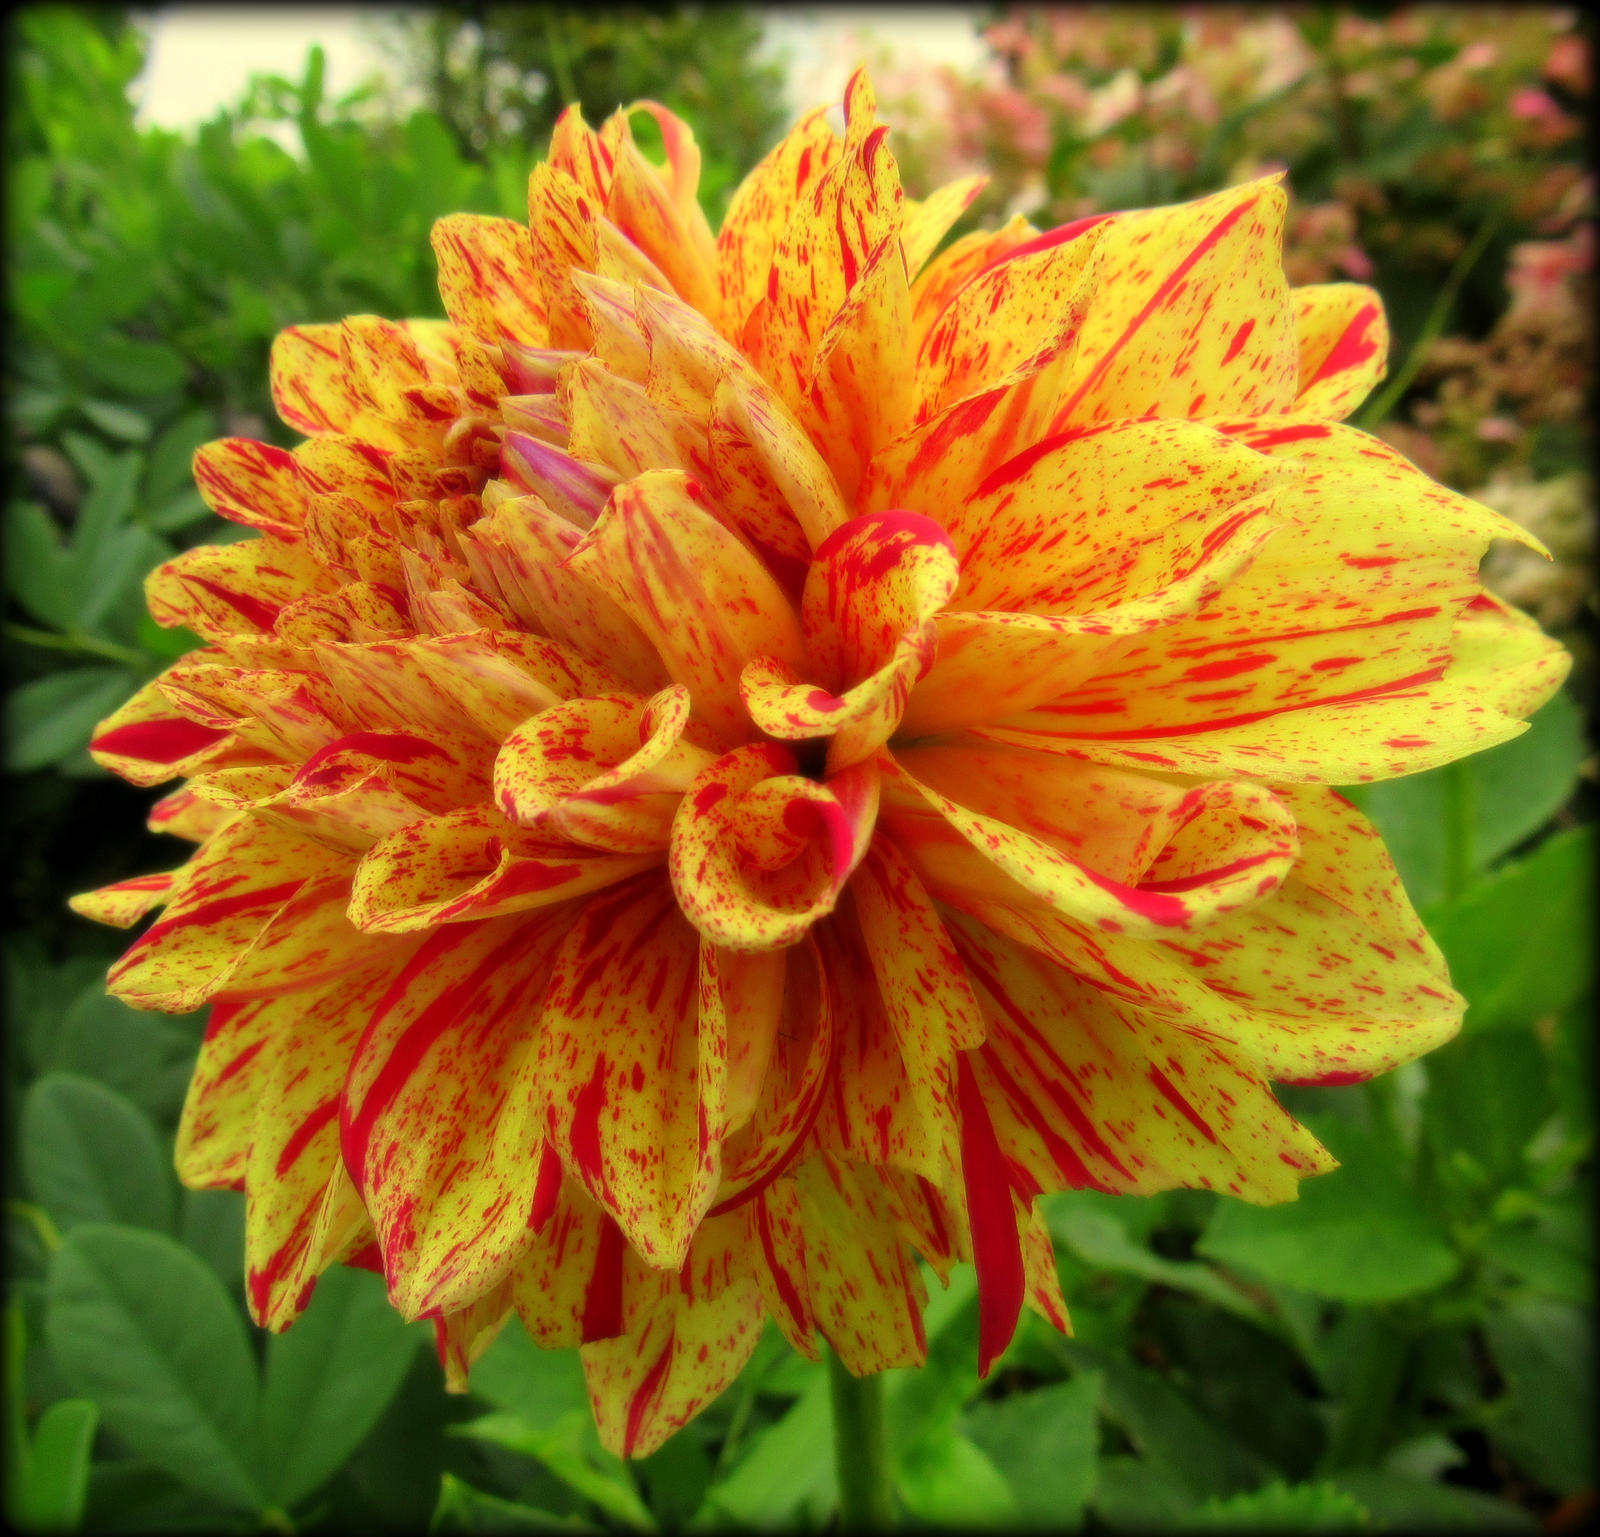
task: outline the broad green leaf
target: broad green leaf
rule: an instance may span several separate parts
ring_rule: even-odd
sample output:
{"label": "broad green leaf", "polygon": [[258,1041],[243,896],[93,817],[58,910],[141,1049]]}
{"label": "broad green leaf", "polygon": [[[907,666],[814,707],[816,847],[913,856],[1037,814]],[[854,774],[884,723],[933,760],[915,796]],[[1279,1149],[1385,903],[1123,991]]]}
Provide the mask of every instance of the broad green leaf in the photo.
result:
{"label": "broad green leaf", "polygon": [[183,386],[188,374],[188,364],[180,353],[165,343],[140,341],[112,331],[99,338],[82,359],[86,370],[94,381],[119,393],[137,397],[162,394]]}
{"label": "broad green leaf", "polygon": [[963,1421],[965,1432],[1009,1482],[1021,1522],[1064,1530],[1081,1525],[1084,1508],[1095,1488],[1098,1449],[1097,1408],[1104,1380],[1099,1372],[1081,1372],[1069,1381],[978,1403],[968,1410]]}
{"label": "broad green leaf", "polygon": [[429,1533],[507,1533],[556,1531],[601,1532],[603,1528],[574,1515],[557,1515],[513,1502],[478,1490],[447,1472],[442,1479],[438,1502],[429,1526]]}
{"label": "broad green leaf", "polygon": [[193,490],[192,460],[196,450],[206,442],[221,436],[217,419],[211,410],[194,407],[160,430],[150,446],[141,490],[145,499],[152,505],[165,503],[179,493]]}
{"label": "broad green leaf", "polygon": [[117,527],[88,549],[80,567],[81,592],[76,616],[79,627],[92,632],[109,614],[128,611],[137,605],[146,573],[171,555],[171,549],[148,529],[137,526]]}
{"label": "broad green leaf", "polygon": [[1554,1108],[1544,1052],[1531,1032],[1506,1029],[1461,1037],[1427,1059],[1428,1087],[1424,1103],[1429,1133],[1441,1156],[1455,1150],[1466,1150],[1499,1185],[1514,1180],[1523,1168],[1523,1150]]}
{"label": "broad green leaf", "polygon": [[243,1321],[210,1267],[166,1236],[135,1229],[93,1224],[68,1235],[54,1255],[49,1276],[46,1333],[53,1356],[76,1394],[96,1401],[107,1425],[139,1456],[181,1482],[235,1510],[260,1511],[267,1503],[256,1470],[257,1373]]}
{"label": "broad green leaf", "polygon": [[87,419],[109,435],[126,442],[139,443],[147,440],[152,426],[149,417],[132,407],[113,401],[95,398],[80,401],[80,408]]}
{"label": "broad green leaf", "polygon": [[365,1271],[335,1265],[319,1279],[309,1307],[287,1331],[269,1340],[261,1404],[260,1461],[264,1482],[275,1504],[294,1507],[336,1473],[372,1428],[397,1391],[422,1337],[407,1327],[388,1302],[381,1278]]}
{"label": "broad green leaf", "polygon": [[1094,1191],[1072,1191],[1050,1198],[1045,1210],[1052,1235],[1092,1268],[1119,1271],[1190,1293],[1272,1331],[1276,1328],[1273,1318],[1236,1283],[1201,1262],[1168,1260],[1130,1238],[1111,1200]]}
{"label": "broad green leaf", "polygon": [[697,1529],[722,1530],[732,1526],[754,1530],[790,1530],[807,1518],[816,1525],[837,1507],[837,1489],[832,1449],[829,1386],[825,1371],[815,1370],[805,1390],[781,1419],[749,1438],[748,1449],[728,1474],[714,1483],[692,1526]]}
{"label": "broad green leaf", "polygon": [[29,772],[82,752],[95,725],[137,690],[141,679],[121,667],[73,668],[34,680],[8,694],[5,705],[6,744],[5,767],[12,772]]}
{"label": "broad green leaf", "polygon": [[1262,1459],[1217,1428],[1161,1374],[1137,1365],[1124,1354],[1066,1340],[1061,1348],[1080,1372],[1097,1371],[1103,1378],[1101,1401],[1104,1413],[1118,1425],[1144,1457],[1186,1488],[1194,1498],[1229,1494],[1260,1485],[1270,1476],[1271,1469]]}
{"label": "broad green leaf", "polygon": [[1327,1483],[1292,1485],[1275,1482],[1262,1489],[1204,1503],[1178,1525],[1181,1530],[1298,1532],[1364,1530],[1370,1525],[1366,1510],[1352,1495]]}
{"label": "broad green leaf", "polygon": [[204,1024],[199,1015],[172,1016],[137,1010],[106,992],[103,977],[89,983],[40,1035],[37,1059],[40,1070],[57,1070],[96,1079],[117,1091],[158,1122],[171,1122],[181,1108]]}
{"label": "broad green leaf", "polygon": [[940,1290],[930,1271],[925,1279],[930,1283],[930,1299],[923,1322],[928,1354],[922,1367],[891,1369],[883,1374],[888,1443],[897,1459],[914,1454],[922,1437],[933,1434],[944,1445],[964,1405],[978,1395],[984,1386],[976,1376],[978,1305],[975,1271],[964,1265],[953,1269],[948,1290]]}
{"label": "broad green leaf", "polygon": [[1473,1490],[1447,1484],[1425,1481],[1382,1470],[1367,1469],[1336,1475],[1331,1482],[1354,1497],[1371,1517],[1370,1530],[1376,1533],[1401,1533],[1455,1531],[1482,1532],[1537,1532],[1540,1526],[1533,1516],[1519,1507]]}
{"label": "broad green leaf", "polygon": [[1594,984],[1594,828],[1587,826],[1554,834],[1531,856],[1498,870],[1433,919],[1429,927],[1449,962],[1453,985],[1469,1000],[1463,1029],[1467,1032],[1528,1025],[1547,1014],[1557,1013],[1584,996]]}
{"label": "broad green leaf", "polygon": [[1595,1485],[1594,1327],[1591,1308],[1524,1296],[1490,1313],[1485,1328],[1492,1356],[1507,1385],[1511,1401],[1503,1416],[1491,1424],[1490,1437],[1536,1480],[1568,1496]]}
{"label": "broad green leaf", "polygon": [[929,1526],[977,1529],[1014,1526],[1019,1516],[1018,1502],[1010,1484],[988,1455],[952,1424],[922,1437],[910,1454],[896,1459],[895,1488],[906,1509],[918,1522]]}
{"label": "broad green leaf", "polygon": [[1183,1482],[1169,1470],[1142,1457],[1121,1455],[1102,1459],[1090,1507],[1099,1524],[1113,1531],[1154,1532],[1172,1530],[1195,1509],[1195,1497]]}
{"label": "broad green leaf", "polygon": [[5,517],[4,544],[7,590],[33,618],[57,629],[69,626],[80,596],[72,578],[73,558],[54,519],[39,502],[18,500],[11,503]]}
{"label": "broad green leaf", "polygon": [[471,1369],[470,1387],[472,1394],[498,1407],[511,1410],[534,1431],[556,1425],[575,1409],[588,1409],[588,1394],[577,1350],[542,1350],[520,1327],[506,1327]]}
{"label": "broad green leaf", "polygon": [[712,1466],[702,1428],[705,1421],[695,1421],[670,1438],[654,1454],[634,1462],[633,1470],[643,1484],[648,1506],[665,1530],[680,1530],[699,1508],[711,1482]]}
{"label": "broad green leaf", "polygon": [[119,1094],[94,1080],[65,1073],[49,1073],[34,1082],[23,1104],[21,1157],[29,1189],[63,1231],[87,1222],[116,1222],[170,1232],[174,1210],[174,1182],[163,1146],[148,1118]]}
{"label": "broad green leaf", "polygon": [[533,1458],[615,1521],[631,1530],[647,1532],[656,1530],[655,1521],[643,1503],[626,1464],[601,1447],[588,1403],[580,1410],[569,1410],[557,1422],[536,1428],[512,1410],[501,1410],[452,1428],[452,1433],[484,1441]]}
{"label": "broad green leaf", "polygon": [[186,1247],[207,1261],[230,1292],[242,1289],[245,1270],[245,1197],[243,1191],[224,1190],[184,1190],[178,1234]]}
{"label": "broad green leaf", "polygon": [[1340,1169],[1301,1182],[1297,1201],[1264,1208],[1230,1200],[1220,1201],[1196,1248],[1207,1257],[1278,1284],[1353,1303],[1377,1303],[1425,1292],[1444,1283],[1458,1270],[1458,1260],[1436,1218],[1418,1200],[1382,1141],[1343,1117],[1324,1114],[1304,1118],[1340,1161]]}
{"label": "broad green leaf", "polygon": [[26,1473],[17,1492],[13,1518],[22,1530],[45,1532],[71,1532],[81,1525],[87,1494],[91,1450],[100,1414],[94,1402],[72,1399],[55,1402],[41,1414],[33,1429]]}

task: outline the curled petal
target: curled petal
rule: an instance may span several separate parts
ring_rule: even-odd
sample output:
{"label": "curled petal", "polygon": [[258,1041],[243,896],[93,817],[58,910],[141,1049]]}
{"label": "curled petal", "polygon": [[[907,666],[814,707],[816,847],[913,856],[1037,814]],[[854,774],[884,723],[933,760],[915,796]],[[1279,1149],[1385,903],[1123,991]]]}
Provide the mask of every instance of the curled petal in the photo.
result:
{"label": "curled petal", "polygon": [[673,685],[647,700],[636,696],[593,696],[556,705],[529,720],[506,739],[495,764],[495,796],[505,815],[525,826],[539,828],[581,844],[626,853],[665,848],[672,816],[684,789],[715,755],[684,736],[690,725],[690,697],[683,685]]}
{"label": "curled petal", "polygon": [[350,892],[349,917],[356,926],[367,933],[406,933],[445,923],[484,919],[561,903],[623,880],[660,861],[658,854],[630,857],[606,854],[521,832],[488,808],[469,806],[436,816],[416,819],[377,841],[361,860]]}
{"label": "curled petal", "polygon": [[865,851],[877,811],[877,774],[872,762],[855,765],[825,785],[798,775],[792,753],[775,743],[754,743],[726,754],[708,766],[686,791],[672,826],[668,868],[683,913],[713,942],[736,950],[764,950],[794,943],[816,920],[831,911],[845,882]]}
{"label": "curled petal", "polygon": [[95,727],[89,743],[90,754],[98,764],[141,786],[155,785],[171,778],[190,775],[226,751],[233,739],[228,727],[199,723],[173,708],[162,686],[180,664],[173,665]]}
{"label": "curled petal", "polygon": [[813,675],[844,691],[840,695],[796,679],[793,672],[769,658],[759,658],[744,671],[741,688],[752,719],[763,731],[782,740],[829,736],[828,768],[834,772],[866,759],[894,734],[916,681],[933,665],[935,616],[954,591],[959,573],[954,551],[944,531],[929,518],[898,512],[851,520],[823,542],[808,572],[801,611]]}
{"label": "curled petal", "polygon": [[620,476],[603,465],[579,458],[565,449],[515,430],[508,432],[503,442],[500,464],[501,474],[515,487],[538,495],[549,507],[581,528],[592,526]]}

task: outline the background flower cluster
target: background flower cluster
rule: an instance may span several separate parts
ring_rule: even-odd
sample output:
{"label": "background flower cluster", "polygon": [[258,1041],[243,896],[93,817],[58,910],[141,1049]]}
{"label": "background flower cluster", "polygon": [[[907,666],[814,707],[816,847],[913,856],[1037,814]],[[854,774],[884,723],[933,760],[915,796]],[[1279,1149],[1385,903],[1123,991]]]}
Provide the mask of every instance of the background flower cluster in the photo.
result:
{"label": "background flower cluster", "polygon": [[[1394,332],[1390,378],[1357,417],[1447,484],[1481,498],[1540,535],[1555,561],[1497,547],[1485,574],[1578,654],[1572,682],[1515,742],[1459,764],[1361,791],[1472,1007],[1456,1043],[1372,1085],[1282,1094],[1343,1162],[1288,1207],[1248,1208],[1193,1190],[1143,1200],[1070,1193],[1047,1206],[1075,1338],[1027,1324],[985,1384],[972,1375],[978,1312],[970,1270],[933,1295],[927,1369],[889,1374],[896,1497],[908,1518],[941,1525],[1576,1528],[1592,1510],[1592,755],[1582,720],[1593,690],[1593,528],[1586,432],[1592,401],[1593,184],[1583,158],[1592,51],[1572,12],[1456,7],[1402,9],[997,9],[976,74],[909,72],[865,49],[912,193],[977,168],[994,179],[962,229],[1019,210],[1043,228],[1094,210],[1176,201],[1283,166],[1293,192],[1286,264],[1293,283],[1359,279],[1383,293]],[[511,1330],[476,1369],[469,1396],[446,1398],[425,1330],[401,1326],[367,1272],[330,1275],[296,1329],[268,1341],[244,1321],[239,1194],[177,1191],[169,1149],[205,1017],[138,1015],[102,992],[118,939],[70,917],[65,895],[174,860],[171,845],[138,831],[148,797],[95,770],[83,747],[92,725],[195,640],[144,615],[142,573],[180,548],[229,538],[192,487],[193,448],[224,434],[287,440],[267,401],[266,349],[281,326],[351,314],[438,315],[429,225],[445,212],[524,213],[527,172],[563,99],[597,121],[619,101],[652,95],[692,120],[704,151],[709,215],[783,128],[779,72],[756,56],[759,25],[739,12],[440,11],[395,33],[420,109],[378,89],[330,101],[315,52],[300,80],[259,77],[249,97],[193,133],[136,127],[128,89],[144,62],[143,34],[121,12],[34,8],[11,22],[6,188],[11,330],[6,537],[8,894],[7,985],[7,1515],[17,1523],[103,1530],[395,1527],[447,1530],[826,1525],[834,1510],[825,1376],[771,1337],[722,1400],[653,1457],[625,1466],[598,1447],[574,1353],[542,1354]]]}

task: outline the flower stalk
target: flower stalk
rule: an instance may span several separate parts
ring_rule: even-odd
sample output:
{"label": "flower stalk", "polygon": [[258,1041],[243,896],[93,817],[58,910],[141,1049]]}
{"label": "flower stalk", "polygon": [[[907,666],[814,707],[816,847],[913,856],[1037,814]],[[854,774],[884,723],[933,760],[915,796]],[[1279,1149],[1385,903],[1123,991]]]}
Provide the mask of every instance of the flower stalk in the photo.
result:
{"label": "flower stalk", "polygon": [[895,1523],[885,1431],[883,1382],[880,1373],[856,1378],[832,1351],[827,1353],[841,1531],[848,1532],[884,1531]]}

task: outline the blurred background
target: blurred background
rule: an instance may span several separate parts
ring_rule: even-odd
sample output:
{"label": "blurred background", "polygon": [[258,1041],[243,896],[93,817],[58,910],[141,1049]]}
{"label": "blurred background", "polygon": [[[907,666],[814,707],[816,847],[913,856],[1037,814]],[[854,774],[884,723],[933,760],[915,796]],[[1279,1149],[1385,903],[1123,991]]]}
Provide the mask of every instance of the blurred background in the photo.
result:
{"label": "blurred background", "polygon": [[1573,679],[1518,741],[1445,769],[1352,792],[1381,828],[1471,1007],[1459,1041],[1372,1086],[1283,1092],[1344,1162],[1292,1206],[1258,1211],[1192,1191],[1138,1202],[1071,1193],[1049,1209],[1076,1338],[1027,1327],[987,1385],[972,1377],[976,1318],[970,1273],[934,1296],[928,1370],[890,1376],[897,1493],[906,1515],[930,1524],[1575,1530],[1593,1519],[1592,1083],[1594,684],[1592,36],[1575,11],[1530,7],[997,7],[772,9],[473,5],[412,12],[23,6],[7,17],[6,728],[7,1487],[11,1519],[37,1529],[547,1528],[826,1524],[834,1511],[823,1377],[769,1339],[725,1398],[657,1456],[625,1469],[595,1444],[574,1360],[506,1336],[483,1361],[469,1398],[446,1400],[426,1336],[387,1314],[376,1277],[348,1271],[323,1284],[304,1324],[269,1344],[244,1322],[238,1194],[176,1190],[169,1147],[204,1017],[142,1016],[103,996],[100,977],[125,940],[72,917],[65,896],[183,856],[141,824],[153,797],[96,770],[83,747],[92,725],[196,640],[144,614],[142,575],[178,549],[243,533],[211,516],[189,479],[193,449],[220,435],[293,442],[269,408],[266,351],[281,326],[354,314],[439,315],[428,226],[447,211],[525,215],[526,177],[563,105],[580,101],[590,123],[641,95],[661,100],[695,126],[713,225],[736,184],[802,108],[836,97],[856,61],[870,65],[910,194],[978,169],[991,184],[958,233],[1021,211],[1043,228],[1090,211],[1182,200],[1281,167],[1293,192],[1285,261],[1293,283],[1359,280],[1380,290],[1394,331],[1389,376],[1353,420],[1538,535],[1554,558],[1497,545],[1484,576],[1574,651]]}

